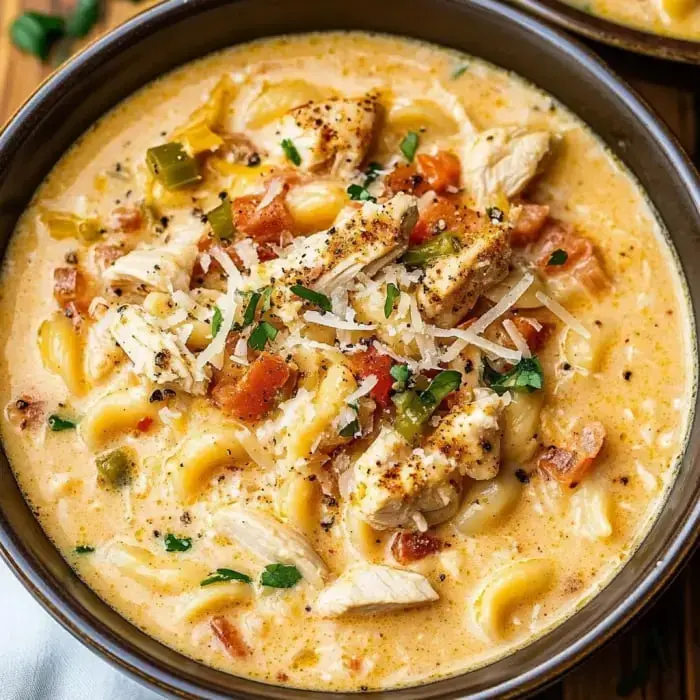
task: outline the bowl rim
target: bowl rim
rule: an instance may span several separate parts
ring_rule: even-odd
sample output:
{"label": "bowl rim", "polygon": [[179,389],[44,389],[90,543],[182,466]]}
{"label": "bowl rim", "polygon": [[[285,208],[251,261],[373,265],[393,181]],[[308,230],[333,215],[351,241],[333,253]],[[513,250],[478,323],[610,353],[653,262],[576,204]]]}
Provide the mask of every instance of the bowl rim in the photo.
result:
{"label": "bowl rim", "polygon": [[[666,555],[619,607],[607,613],[602,620],[567,649],[554,656],[535,663],[527,670],[468,697],[478,700],[519,697],[539,690],[556,680],[610,640],[658,597],[678,573],[697,544],[700,534],[700,503],[699,499],[688,511],[688,516],[667,544]],[[199,699],[202,686],[163,670],[154,659],[135,650],[127,642],[101,630],[72,607],[50,583],[45,573],[24,551],[20,538],[0,516],[0,556],[29,593],[69,632],[92,651],[137,681],[170,697]],[[575,59],[607,90],[612,90],[655,140],[670,163],[696,208],[700,212],[700,176],[676,137],[639,95],[591,50],[572,37],[517,8],[496,0],[440,0],[447,5],[473,4],[499,17],[502,21],[515,23],[536,33]],[[13,142],[24,121],[50,103],[63,84],[72,80],[77,72],[99,65],[102,55],[118,45],[127,43],[148,25],[161,26],[178,13],[189,16],[226,4],[234,4],[244,0],[166,0],[141,12],[87,45],[43,81],[8,120],[0,131],[0,159],[13,150]],[[362,694],[374,697],[387,697],[405,690],[421,690],[466,674],[459,674],[420,685]],[[678,463],[686,461],[689,435],[698,417],[691,408],[684,451]],[[272,685],[230,674],[250,684],[273,690],[288,690],[283,686]],[[328,691],[290,689],[310,697],[339,696]],[[448,691],[440,697],[467,697],[457,691]],[[523,4],[531,4],[534,0],[514,0]],[[657,526],[654,521],[645,537]],[[692,300],[689,294],[688,303],[692,311]],[[225,697],[243,697],[232,694]]]}
{"label": "bowl rim", "polygon": [[668,60],[696,64],[700,63],[700,38],[696,41],[658,33],[618,22],[589,13],[570,5],[564,0],[509,0],[513,3],[547,21],[591,39],[596,40],[617,48]]}

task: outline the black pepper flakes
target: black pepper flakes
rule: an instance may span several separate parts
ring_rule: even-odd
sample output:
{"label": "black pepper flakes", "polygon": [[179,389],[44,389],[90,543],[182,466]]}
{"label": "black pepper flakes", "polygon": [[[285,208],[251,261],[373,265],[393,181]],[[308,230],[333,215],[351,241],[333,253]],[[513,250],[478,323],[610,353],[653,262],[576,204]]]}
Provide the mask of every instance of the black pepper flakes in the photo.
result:
{"label": "black pepper flakes", "polygon": [[530,481],[530,477],[528,473],[523,469],[518,469],[515,473],[516,478],[523,484],[528,484]]}
{"label": "black pepper flakes", "polygon": [[630,370],[626,370],[623,374],[623,377],[625,381],[630,381],[632,376],[632,372]]}

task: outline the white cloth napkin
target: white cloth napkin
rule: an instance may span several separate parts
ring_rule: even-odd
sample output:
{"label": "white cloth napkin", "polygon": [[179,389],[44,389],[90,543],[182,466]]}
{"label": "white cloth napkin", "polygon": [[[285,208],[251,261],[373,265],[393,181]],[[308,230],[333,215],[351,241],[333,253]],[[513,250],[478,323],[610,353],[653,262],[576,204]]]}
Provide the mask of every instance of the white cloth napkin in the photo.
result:
{"label": "white cloth napkin", "polygon": [[144,688],[115,669],[81,644],[51,618],[14,577],[5,564],[0,559],[0,699],[5,700],[162,700],[162,696]]}

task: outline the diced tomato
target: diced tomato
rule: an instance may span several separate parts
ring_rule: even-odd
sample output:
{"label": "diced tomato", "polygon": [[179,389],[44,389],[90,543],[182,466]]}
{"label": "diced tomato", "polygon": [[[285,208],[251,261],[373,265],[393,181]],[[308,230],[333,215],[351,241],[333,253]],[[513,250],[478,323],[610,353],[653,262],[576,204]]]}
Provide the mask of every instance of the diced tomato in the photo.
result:
{"label": "diced tomato", "polygon": [[294,222],[285,202],[285,192],[281,192],[265,208],[257,209],[262,200],[262,195],[249,195],[237,198],[232,201],[232,213],[236,228],[260,243],[273,243],[280,244],[282,234],[294,231]]}
{"label": "diced tomato", "polygon": [[419,245],[442,231],[449,231],[457,233],[462,233],[470,230],[479,225],[480,218],[478,214],[461,203],[455,198],[444,196],[436,196],[434,200],[422,211],[419,219],[410,235],[410,245]]}
{"label": "diced tomato", "polygon": [[[554,276],[566,273],[570,274],[592,293],[596,293],[608,287],[609,280],[602,266],[592,242],[583,236],[576,234],[572,226],[552,219],[544,228],[533,253],[537,265],[549,276]],[[563,264],[555,265],[549,264],[553,253],[559,249],[566,253],[566,260]]]}
{"label": "diced tomato", "polygon": [[443,542],[438,538],[426,533],[412,532],[398,532],[394,537],[391,544],[391,552],[397,562],[404,565],[419,560],[428,556],[441,550],[443,546]]}
{"label": "diced tomato", "polygon": [[111,216],[111,225],[115,230],[127,233],[132,233],[140,230],[144,223],[143,211],[138,206],[120,206],[113,210]]}
{"label": "diced tomato", "polygon": [[137,429],[142,432],[147,432],[153,423],[153,417],[147,416],[137,421]]}
{"label": "diced tomato", "polygon": [[576,435],[571,449],[560,448],[555,446],[549,446],[538,456],[538,467],[554,479],[573,488],[589,473],[596,458],[602,449],[606,436],[606,431],[602,423],[595,421],[585,426],[580,434]]}
{"label": "diced tomato", "polygon": [[510,317],[519,333],[523,336],[531,352],[537,352],[543,345],[549,334],[553,328],[552,324],[538,322],[528,318],[528,317],[511,314]]}
{"label": "diced tomato", "polygon": [[279,257],[277,254],[268,243],[264,243],[257,246],[257,251],[258,257],[261,262],[269,261],[275,259]]}
{"label": "diced tomato", "polygon": [[420,173],[415,165],[404,165],[396,168],[385,179],[384,184],[387,194],[394,195],[400,192],[404,192],[420,196],[431,189]]}
{"label": "diced tomato", "polygon": [[211,629],[229,654],[235,658],[241,658],[250,655],[250,650],[236,627],[228,620],[224,617],[220,616],[216,616],[211,619],[210,624]]}
{"label": "diced tomato", "polygon": [[377,382],[370,392],[370,397],[376,401],[379,406],[383,408],[389,405],[391,390],[394,380],[390,373],[393,362],[391,358],[378,352],[372,345],[366,351],[350,355],[348,359],[355,375],[360,379],[373,375],[377,377]]}
{"label": "diced tomato", "polygon": [[546,222],[549,215],[550,207],[547,205],[542,205],[527,203],[522,203],[520,212],[511,233],[511,244],[516,247],[521,247],[527,245],[536,241]]}
{"label": "diced tomato", "polygon": [[215,403],[225,412],[240,420],[253,422],[263,417],[274,405],[281,391],[290,377],[290,369],[282,358],[267,352],[262,352],[249,368],[243,377],[236,381],[232,382],[225,381],[217,383],[212,392],[212,397]]}
{"label": "diced tomato", "polygon": [[461,165],[458,157],[452,153],[447,151],[439,151],[435,156],[423,154],[417,155],[418,168],[419,172],[423,177],[429,188],[438,193],[442,193],[446,192],[451,188],[458,188],[460,183]]}

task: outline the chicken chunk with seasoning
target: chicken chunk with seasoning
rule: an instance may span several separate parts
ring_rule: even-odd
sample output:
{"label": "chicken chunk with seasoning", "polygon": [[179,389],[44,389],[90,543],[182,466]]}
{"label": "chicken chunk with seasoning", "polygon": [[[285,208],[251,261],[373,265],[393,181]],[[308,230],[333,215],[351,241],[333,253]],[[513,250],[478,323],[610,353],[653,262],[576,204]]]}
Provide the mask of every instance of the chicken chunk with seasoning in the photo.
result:
{"label": "chicken chunk with seasoning", "polygon": [[549,152],[551,145],[550,133],[543,131],[532,131],[519,127],[496,127],[480,133],[467,143],[462,154],[462,182],[478,208],[483,209],[498,202],[501,197],[512,198],[521,193],[537,173],[544,158]]}
{"label": "chicken chunk with seasoning", "polygon": [[299,167],[305,170],[319,173],[324,172],[340,178],[349,178],[360,167],[371,144],[378,113],[377,95],[369,94],[355,98],[333,98],[321,102],[311,101],[293,109],[281,119],[275,130],[276,144],[283,143],[292,145],[300,159]]}
{"label": "chicken chunk with seasoning", "polygon": [[361,564],[346,571],[320,594],[315,605],[315,610],[318,615],[325,617],[335,617],[348,613],[376,613],[387,612],[397,609],[411,607],[436,601],[440,598],[426,577],[416,572],[398,569],[382,565]]}
{"label": "chicken chunk with seasoning", "polygon": [[464,475],[478,480],[491,478],[498,473],[500,461],[501,419],[504,406],[502,398],[490,390],[479,390],[473,400],[460,402],[447,413],[421,447],[414,449],[400,434],[390,427],[384,427],[367,451],[359,457],[354,466],[354,486],[351,499],[361,518],[378,530],[401,527],[423,530],[430,524],[442,521],[434,516],[441,512],[450,513],[450,506],[460,493],[459,485]]}
{"label": "chicken chunk with seasoning", "polygon": [[439,257],[425,265],[425,274],[418,287],[416,297],[421,313],[426,320],[440,327],[449,328],[458,324],[473,307],[478,299],[485,291],[505,278],[508,273],[511,251],[509,240],[509,229],[502,223],[491,221],[487,216],[469,211],[470,216],[464,218],[464,228],[457,235],[459,248],[456,252]]}
{"label": "chicken chunk with seasoning", "polygon": [[205,368],[199,366],[194,355],[190,352],[181,338],[173,332],[162,327],[158,319],[145,312],[140,306],[124,305],[118,308],[110,326],[110,331],[114,340],[134,364],[134,373],[158,384],[181,389],[188,393],[195,395],[205,395],[210,378]]}

